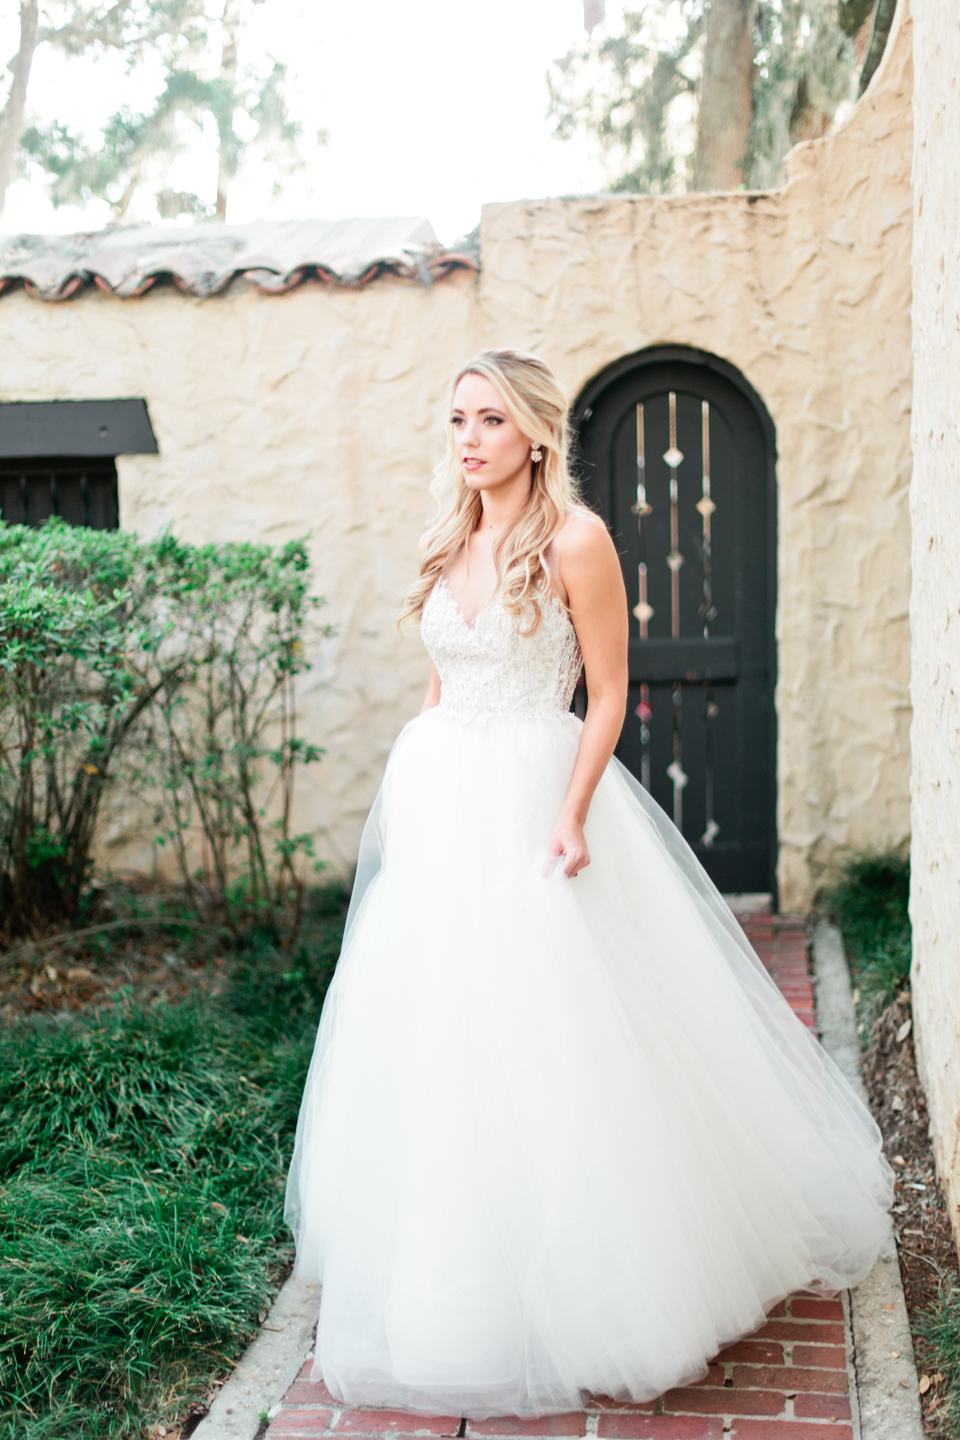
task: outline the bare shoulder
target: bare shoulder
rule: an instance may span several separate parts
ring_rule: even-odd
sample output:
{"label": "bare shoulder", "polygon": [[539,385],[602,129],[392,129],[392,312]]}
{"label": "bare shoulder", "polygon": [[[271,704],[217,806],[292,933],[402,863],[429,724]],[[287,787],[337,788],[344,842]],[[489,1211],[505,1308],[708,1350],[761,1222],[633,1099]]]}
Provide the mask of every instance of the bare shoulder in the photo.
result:
{"label": "bare shoulder", "polygon": [[556,569],[564,600],[581,619],[589,611],[609,615],[611,610],[625,609],[622,574],[616,548],[604,522],[587,510],[576,510],[569,514],[555,541]]}
{"label": "bare shoulder", "polygon": [[555,541],[556,551],[561,571],[606,569],[612,565],[619,569],[615,548],[606,526],[601,518],[584,509],[569,513]]}

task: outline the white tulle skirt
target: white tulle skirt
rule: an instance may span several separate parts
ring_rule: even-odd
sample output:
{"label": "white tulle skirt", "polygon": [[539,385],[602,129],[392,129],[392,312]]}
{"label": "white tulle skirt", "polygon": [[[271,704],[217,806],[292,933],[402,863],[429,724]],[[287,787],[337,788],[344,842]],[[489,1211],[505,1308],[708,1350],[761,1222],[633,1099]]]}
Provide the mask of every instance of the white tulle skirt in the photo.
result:
{"label": "white tulle skirt", "polygon": [[533,1414],[577,1409],[588,1392],[645,1400],[698,1377],[723,1344],[756,1328],[779,1298],[800,1288],[847,1288],[868,1273],[887,1232],[891,1179],[874,1123],[839,1072],[790,1010],[694,857],[663,813],[615,760],[596,791],[585,831],[593,863],[575,879],[543,874],[547,840],[569,784],[581,727],[575,717],[465,724],[433,709],[408,725],[396,744],[366,832],[343,951],[322,1015],[289,1177],[288,1218],[297,1240],[297,1274],[323,1284],[315,1370],[344,1402],[454,1415]]}

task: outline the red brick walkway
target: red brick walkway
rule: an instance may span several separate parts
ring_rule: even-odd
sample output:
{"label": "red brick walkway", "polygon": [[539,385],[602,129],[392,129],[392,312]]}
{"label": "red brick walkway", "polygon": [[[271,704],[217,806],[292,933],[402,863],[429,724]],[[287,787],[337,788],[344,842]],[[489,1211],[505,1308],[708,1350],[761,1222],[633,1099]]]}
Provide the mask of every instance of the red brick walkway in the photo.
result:
{"label": "red brick walkway", "polygon": [[[847,1329],[842,1301],[793,1296],[777,1307],[760,1330],[723,1351],[711,1365],[707,1378],[695,1385],[674,1390],[645,1405],[621,1405],[597,1399],[585,1411],[524,1422],[511,1417],[475,1422],[457,1417],[426,1418],[399,1412],[351,1409],[337,1403],[322,1383],[309,1381],[311,1361],[285,1396],[282,1408],[269,1426],[266,1440],[318,1440],[322,1437],[375,1437],[380,1440],[441,1436],[492,1437],[542,1436],[563,1437],[599,1436],[603,1440],[829,1440],[853,1440],[847,1366]],[[808,940],[804,920],[759,911],[739,916],[758,954],[800,1018],[811,1027],[815,1025],[813,988],[808,964]]]}

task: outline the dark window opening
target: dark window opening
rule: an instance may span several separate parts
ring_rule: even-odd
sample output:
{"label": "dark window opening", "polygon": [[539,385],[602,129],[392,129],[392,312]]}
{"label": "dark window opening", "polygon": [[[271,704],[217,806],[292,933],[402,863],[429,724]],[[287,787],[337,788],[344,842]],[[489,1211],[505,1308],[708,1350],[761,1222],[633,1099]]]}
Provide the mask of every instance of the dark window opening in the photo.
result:
{"label": "dark window opening", "polygon": [[69,524],[99,529],[117,529],[119,524],[118,488],[115,458],[109,456],[32,456],[20,458],[0,458],[0,517],[5,523],[39,526],[52,516],[59,516]]}

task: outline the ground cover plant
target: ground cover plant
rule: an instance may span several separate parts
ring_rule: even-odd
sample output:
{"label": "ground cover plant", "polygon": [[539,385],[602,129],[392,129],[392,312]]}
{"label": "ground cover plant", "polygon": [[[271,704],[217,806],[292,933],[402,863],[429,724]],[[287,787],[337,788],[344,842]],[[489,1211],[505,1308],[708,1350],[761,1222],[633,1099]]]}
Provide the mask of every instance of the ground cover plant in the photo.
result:
{"label": "ground cover plant", "polygon": [[[145,923],[125,929],[12,956],[5,969],[44,977],[44,987],[22,982],[16,992],[35,1012],[11,1016],[0,1038],[0,1437],[4,1440],[131,1440],[173,1425],[202,1403],[249,1339],[291,1259],[290,1238],[282,1222],[283,1182],[322,997],[336,961],[346,904],[345,892],[332,886],[307,896],[300,942],[286,950],[264,932],[247,934],[242,941],[173,923],[160,938],[146,911],[189,922],[184,893],[134,898]],[[72,986],[68,970],[85,969],[90,979]],[[125,899],[115,892],[112,914]]]}
{"label": "ground cover plant", "polygon": [[925,1434],[960,1440],[960,1281],[955,1243],[930,1144],[928,1113],[913,1050],[910,982],[909,861],[901,851],[861,853],[849,861],[828,898],[829,911],[842,930],[852,974],[868,1096],[896,1177],[893,1214],[901,1273],[919,1369]]}
{"label": "ground cover plant", "polygon": [[960,1328],[960,1288],[954,1283],[941,1283],[937,1303],[914,1321],[913,1327],[918,1338],[920,1358],[928,1364],[930,1383],[925,1392],[939,1402],[936,1411],[931,1411],[931,1405],[925,1405],[925,1416],[936,1420],[936,1427],[926,1431],[955,1440],[960,1434]]}
{"label": "ground cover plant", "polygon": [[842,931],[852,976],[860,993],[859,1001],[868,1019],[876,1019],[876,1013],[892,1003],[909,982],[911,955],[909,910],[909,860],[900,850],[878,852],[865,852],[854,856],[845,866],[838,882],[828,894],[829,910]]}

